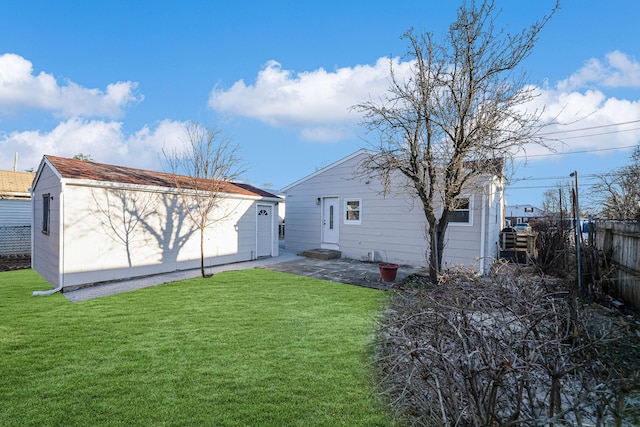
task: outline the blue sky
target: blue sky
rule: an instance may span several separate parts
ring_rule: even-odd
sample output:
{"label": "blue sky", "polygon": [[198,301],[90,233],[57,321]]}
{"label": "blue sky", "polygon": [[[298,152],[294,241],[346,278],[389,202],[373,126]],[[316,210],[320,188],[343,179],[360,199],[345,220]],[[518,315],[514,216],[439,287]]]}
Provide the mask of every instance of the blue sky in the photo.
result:
{"label": "blue sky", "polygon": [[[385,91],[389,58],[402,57],[407,43],[399,38],[409,28],[441,34],[454,18],[459,2],[426,0],[301,2],[273,0],[269,2],[159,1],[68,1],[0,0],[0,169],[13,169],[15,152],[19,153],[18,170],[35,169],[44,153],[70,157],[80,152],[91,155],[95,161],[162,171],[161,149],[179,144],[184,123],[190,119],[216,126],[241,147],[241,155],[250,167],[244,177],[251,184],[279,189],[365,146],[370,138],[358,124],[361,120],[349,107]],[[626,164],[632,149],[640,140],[640,2],[633,0],[563,0],[561,8],[544,29],[532,55],[522,64],[531,84],[539,88],[538,104],[568,124],[555,128],[559,153],[583,152],[579,154],[552,155],[535,148],[528,150],[530,157],[519,161],[507,195],[509,204],[540,203],[542,192],[559,180],[569,180],[569,173],[578,169],[583,192],[588,192],[591,176]],[[517,31],[545,15],[556,0],[496,0],[502,12],[498,23],[508,31]]]}

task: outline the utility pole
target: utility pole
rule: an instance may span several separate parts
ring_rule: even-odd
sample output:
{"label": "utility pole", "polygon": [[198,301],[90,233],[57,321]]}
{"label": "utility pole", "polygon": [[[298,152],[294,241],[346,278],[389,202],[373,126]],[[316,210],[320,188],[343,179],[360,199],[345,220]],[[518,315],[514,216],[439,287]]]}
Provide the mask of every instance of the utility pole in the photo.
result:
{"label": "utility pole", "polygon": [[575,226],[576,234],[576,241],[577,263],[577,283],[579,292],[582,293],[583,289],[582,288],[581,260],[581,238],[582,234],[580,221],[579,206],[578,173],[579,172],[575,171],[569,175],[575,178],[575,188],[574,192],[575,206],[575,215],[574,217],[576,222]]}

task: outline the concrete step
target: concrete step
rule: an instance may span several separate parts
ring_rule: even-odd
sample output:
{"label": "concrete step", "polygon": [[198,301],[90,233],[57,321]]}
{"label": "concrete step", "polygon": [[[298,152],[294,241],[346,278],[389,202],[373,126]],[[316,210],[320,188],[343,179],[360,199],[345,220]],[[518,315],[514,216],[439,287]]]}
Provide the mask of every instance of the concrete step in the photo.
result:
{"label": "concrete step", "polygon": [[325,260],[336,259],[341,259],[341,251],[326,249],[318,248],[315,249],[307,250],[301,253],[302,256],[309,258]]}

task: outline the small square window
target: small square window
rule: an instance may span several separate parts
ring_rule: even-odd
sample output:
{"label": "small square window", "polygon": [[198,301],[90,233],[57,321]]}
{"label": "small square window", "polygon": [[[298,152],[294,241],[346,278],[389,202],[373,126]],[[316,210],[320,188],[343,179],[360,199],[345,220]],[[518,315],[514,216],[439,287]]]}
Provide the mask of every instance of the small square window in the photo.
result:
{"label": "small square window", "polygon": [[467,198],[458,198],[458,207],[454,211],[450,213],[449,222],[455,224],[471,224],[471,205],[470,200],[467,196]]}
{"label": "small square window", "polygon": [[345,215],[344,224],[361,224],[361,199],[346,199],[345,202]]}

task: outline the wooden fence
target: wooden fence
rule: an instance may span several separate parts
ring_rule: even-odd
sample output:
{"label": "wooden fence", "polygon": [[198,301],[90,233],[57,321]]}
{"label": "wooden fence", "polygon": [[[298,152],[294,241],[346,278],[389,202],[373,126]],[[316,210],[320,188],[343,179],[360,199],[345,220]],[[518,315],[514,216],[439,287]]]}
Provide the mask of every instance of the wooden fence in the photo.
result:
{"label": "wooden fence", "polygon": [[640,223],[636,221],[630,222],[605,220],[596,222],[595,244],[599,251],[610,257],[615,271],[613,278],[615,291],[627,302],[640,310]]}
{"label": "wooden fence", "polygon": [[535,243],[536,234],[530,232],[502,231],[499,236],[500,252],[499,257],[516,263],[528,264],[531,259],[537,257],[537,251]]}

